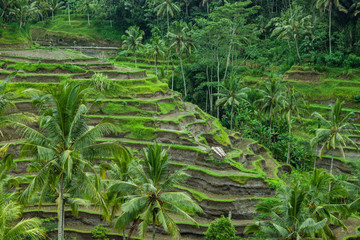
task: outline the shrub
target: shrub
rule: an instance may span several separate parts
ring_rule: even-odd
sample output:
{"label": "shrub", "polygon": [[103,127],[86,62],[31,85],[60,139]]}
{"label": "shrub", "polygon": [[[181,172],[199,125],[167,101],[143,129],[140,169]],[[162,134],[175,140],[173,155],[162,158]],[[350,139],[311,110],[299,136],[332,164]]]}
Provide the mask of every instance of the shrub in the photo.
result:
{"label": "shrub", "polygon": [[98,240],[108,240],[107,235],[106,237],[106,233],[110,230],[106,228],[102,225],[98,225],[93,228],[95,229],[91,231],[93,239]]}
{"label": "shrub", "polygon": [[213,221],[212,221],[208,229],[205,233],[205,239],[208,240],[232,240],[236,239],[235,235],[236,231],[234,225],[233,227],[231,219],[220,216],[222,217],[217,219]]}
{"label": "shrub", "polygon": [[112,84],[111,80],[106,76],[108,75],[104,75],[101,73],[95,73],[91,79],[93,84],[94,88],[100,91],[105,91],[110,89]]}

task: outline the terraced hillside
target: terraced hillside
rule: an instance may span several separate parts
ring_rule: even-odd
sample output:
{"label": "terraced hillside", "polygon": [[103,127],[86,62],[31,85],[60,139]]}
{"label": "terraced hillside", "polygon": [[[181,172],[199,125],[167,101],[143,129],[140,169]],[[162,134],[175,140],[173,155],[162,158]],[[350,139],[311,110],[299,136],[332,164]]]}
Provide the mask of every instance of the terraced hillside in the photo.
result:
{"label": "terraced hillside", "polygon": [[[356,69],[332,68],[316,69],[315,67],[307,66],[293,66],[283,77],[286,82],[293,86],[298,90],[303,93],[310,104],[309,113],[317,111],[325,116],[327,116],[330,109],[330,104],[334,104],[337,98],[345,101],[343,112],[345,114],[350,112],[354,112],[355,116],[352,120],[355,126],[360,127],[359,121],[360,119],[360,103],[356,103],[354,100],[354,96],[359,94],[360,78],[360,71]],[[344,147],[345,159],[340,151],[336,151],[334,154],[334,171],[340,174],[344,173],[349,174],[352,172],[353,165],[358,161],[360,155],[356,148],[352,147]],[[331,157],[329,152],[323,158],[317,160],[317,167],[321,168],[330,169],[330,165]],[[298,129],[296,134],[305,139],[309,139],[313,137],[313,132],[302,129]],[[304,119],[305,125],[307,125],[309,129],[317,128],[318,122],[310,119]],[[360,135],[353,135],[355,136],[349,136],[360,145]]]}
{"label": "terraced hillside", "polygon": [[[59,50],[51,52],[47,50],[15,50],[11,51],[0,51],[0,78],[4,79],[7,75],[16,70],[19,74],[10,82],[8,90],[15,92],[18,97],[15,101],[18,111],[36,112],[23,90],[28,88],[49,89],[66,81],[77,81],[90,85],[93,73],[101,73],[106,75],[113,81],[110,90],[104,92],[100,104],[95,104],[88,116],[92,125],[107,117],[113,119],[121,129],[120,134],[107,136],[100,141],[117,141],[132,149],[138,150],[156,142],[169,149],[173,169],[188,167],[187,172],[192,176],[183,185],[177,186],[179,190],[189,192],[205,211],[195,218],[201,226],[199,228],[181,219],[176,219],[182,234],[181,239],[201,239],[209,224],[214,219],[230,213],[237,230],[240,234],[256,215],[254,207],[260,198],[272,196],[274,191],[269,184],[277,175],[279,164],[274,161],[267,150],[251,139],[243,139],[237,134],[222,127],[218,120],[210,116],[194,105],[182,101],[179,93],[170,91],[166,82],[159,81],[155,76],[143,70],[121,67],[78,53]],[[94,226],[99,224],[110,225],[102,220],[100,211],[92,207],[80,210],[79,218],[72,217],[69,210],[66,216],[66,232],[80,239],[89,239],[90,233]],[[18,169],[12,174],[31,176],[26,170],[31,159],[20,159],[17,152],[22,141],[11,129],[4,129],[0,144],[13,143],[11,150],[17,159]],[[36,216],[44,218],[57,215],[54,203],[49,203],[40,209],[35,206],[26,208],[25,217]],[[220,147],[225,151],[226,157],[222,158],[212,151],[211,147]],[[112,239],[121,239],[113,231]],[[164,235],[158,239],[170,239],[159,229]],[[93,103],[95,99],[89,99],[89,103]]]}

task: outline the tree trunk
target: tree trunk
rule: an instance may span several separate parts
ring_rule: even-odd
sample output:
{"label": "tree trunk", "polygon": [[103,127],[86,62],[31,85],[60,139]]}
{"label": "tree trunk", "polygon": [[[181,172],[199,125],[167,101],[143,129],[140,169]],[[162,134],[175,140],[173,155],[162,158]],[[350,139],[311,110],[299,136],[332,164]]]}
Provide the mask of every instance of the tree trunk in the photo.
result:
{"label": "tree trunk", "polygon": [[88,22],[88,26],[90,26],[90,20],[89,11],[87,14]]}
{"label": "tree trunk", "polygon": [[333,169],[333,163],[334,155],[333,157],[334,153],[334,150],[332,150],[331,160],[330,171],[330,175],[332,175]]}
{"label": "tree trunk", "polygon": [[[229,45],[229,49],[227,57],[226,65],[224,75],[223,79],[224,78],[225,80],[227,73],[228,67],[230,63],[230,57],[232,46],[233,38],[231,38],[230,41]],[[231,35],[234,35],[235,33],[236,28],[234,27]]]}
{"label": "tree trunk", "polygon": [[137,63],[136,54],[136,50],[134,47],[133,51],[135,60],[135,68],[137,68]]}
{"label": "tree trunk", "polygon": [[329,53],[331,56],[332,52],[331,37],[331,23],[332,7],[332,3],[330,0],[329,9]]}
{"label": "tree trunk", "polygon": [[299,61],[301,61],[301,58],[299,53],[299,49],[297,39],[295,36],[294,41],[295,39],[295,43],[297,54]]}
{"label": "tree trunk", "polygon": [[126,239],[125,227],[123,230],[123,240],[127,240]]}
{"label": "tree trunk", "polygon": [[58,240],[60,240],[64,239],[64,227],[65,211],[64,196],[63,191],[64,179],[63,173],[60,180],[60,190],[59,203],[58,203],[60,207],[58,217]]}
{"label": "tree trunk", "polygon": [[169,32],[169,14],[167,10],[167,32]]}
{"label": "tree trunk", "polygon": [[137,227],[140,221],[140,219],[138,218],[136,219],[135,219],[129,231],[128,238],[130,240],[131,240],[131,237],[133,233]]}
{"label": "tree trunk", "polygon": [[158,72],[157,69],[158,71],[157,66],[157,53],[155,56],[155,66],[156,76],[158,76]]}
{"label": "tree trunk", "polygon": [[68,19],[69,25],[71,25],[71,21],[70,12],[70,7],[68,2]]}
{"label": "tree trunk", "polygon": [[[219,56],[219,52],[217,52],[217,81],[218,79],[217,93],[219,94],[220,82],[220,63]],[[219,119],[220,117],[219,108],[217,108],[217,118]],[[219,95],[217,96],[217,100],[219,100]]]}
{"label": "tree trunk", "polygon": [[172,90],[174,90],[174,69],[172,72]]}
{"label": "tree trunk", "polygon": [[234,129],[233,128],[233,116],[234,102],[231,106],[231,115],[230,130]]}
{"label": "tree trunk", "polygon": [[152,227],[153,229],[152,230],[153,240],[155,240],[156,231],[155,224],[155,219],[156,221],[155,216],[155,212],[153,212],[153,220]]}
{"label": "tree trunk", "polygon": [[54,12],[52,10],[52,21],[54,21]]}
{"label": "tree trunk", "polygon": [[290,153],[291,141],[290,137],[291,139],[291,115],[288,121],[289,121],[288,125],[289,123],[288,135],[288,139],[289,137],[288,141],[288,145],[287,160],[287,164],[291,163],[290,162]]}
{"label": "tree trunk", "polygon": [[183,67],[181,54],[179,54],[179,56],[181,68],[182,75],[183,79],[184,87],[184,94],[186,98],[187,95],[186,83]]}

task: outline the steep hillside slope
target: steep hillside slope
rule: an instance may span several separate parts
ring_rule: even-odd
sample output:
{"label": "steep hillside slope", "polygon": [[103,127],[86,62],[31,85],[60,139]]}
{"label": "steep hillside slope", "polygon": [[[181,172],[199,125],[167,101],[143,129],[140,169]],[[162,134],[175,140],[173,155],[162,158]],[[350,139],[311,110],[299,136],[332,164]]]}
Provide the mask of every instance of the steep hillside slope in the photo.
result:
{"label": "steep hillside slope", "polygon": [[[278,165],[266,149],[250,139],[243,139],[238,134],[223,128],[218,120],[210,116],[194,105],[183,101],[178,93],[170,91],[166,82],[159,81],[155,76],[143,70],[120,67],[81,54],[58,50],[51,52],[47,50],[13,50],[11,51],[0,51],[0,78],[3,79],[14,70],[20,70],[9,86],[9,90],[16,92],[18,97],[15,102],[18,111],[36,112],[31,103],[23,92],[26,88],[36,88],[40,89],[51,88],[66,81],[77,81],[91,85],[91,77],[95,72],[107,75],[113,81],[110,90],[103,92],[101,104],[96,104],[88,116],[92,125],[107,117],[113,119],[122,130],[119,134],[105,137],[102,141],[117,141],[132,149],[140,149],[156,142],[169,149],[173,169],[187,167],[191,178],[177,188],[191,194],[205,211],[196,218],[200,225],[199,229],[191,223],[176,217],[183,239],[195,239],[202,238],[204,232],[212,220],[231,212],[233,222],[240,234],[256,215],[254,207],[260,198],[272,196],[275,192],[268,183],[277,178]],[[72,217],[69,210],[66,222],[67,232],[78,239],[88,239],[89,233],[95,225],[102,224],[110,226],[101,219],[101,213],[96,208],[80,209],[79,219]],[[44,218],[56,215],[56,205],[49,203],[40,210],[36,206],[27,208],[25,216],[38,216]],[[5,129],[0,144],[12,143],[12,152],[18,158],[17,150],[22,142],[11,129]],[[16,159],[19,168],[13,174],[32,176],[26,172],[27,166],[31,159]],[[222,158],[212,151],[211,147],[220,147],[226,152],[226,157]],[[109,238],[120,239],[119,235],[115,234]],[[162,239],[170,239],[165,234]]]}

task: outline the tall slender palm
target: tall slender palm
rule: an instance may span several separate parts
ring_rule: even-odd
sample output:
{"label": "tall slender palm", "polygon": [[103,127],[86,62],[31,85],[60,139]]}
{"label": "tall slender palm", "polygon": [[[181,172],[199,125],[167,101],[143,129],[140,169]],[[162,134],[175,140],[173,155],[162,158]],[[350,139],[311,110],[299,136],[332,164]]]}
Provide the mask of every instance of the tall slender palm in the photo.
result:
{"label": "tall slender palm", "polygon": [[280,113],[283,108],[285,104],[285,88],[281,83],[280,81],[274,78],[267,80],[264,85],[263,84],[259,90],[261,94],[262,92],[263,97],[255,102],[262,104],[261,105],[261,109],[266,115],[267,113],[270,123],[270,136],[269,140],[271,143],[273,117],[274,117],[275,112]]}
{"label": "tall slender palm", "polygon": [[88,27],[89,25],[90,27],[90,16],[91,12],[93,12],[96,6],[95,5],[96,3],[92,0],[82,0],[81,5],[82,3],[82,8],[81,10],[87,14]]}
{"label": "tall slender palm", "polygon": [[127,52],[131,50],[132,50],[134,55],[135,61],[135,68],[137,68],[136,52],[137,48],[143,46],[142,43],[144,32],[143,30],[140,30],[140,28],[136,26],[132,26],[127,30],[124,32],[127,34],[122,36],[123,43],[123,47],[127,49]]}
{"label": "tall slender palm", "polygon": [[325,11],[325,9],[328,9],[329,17],[329,27],[328,31],[329,45],[329,53],[331,56],[332,51],[331,36],[332,18],[332,11],[333,9],[337,9],[342,12],[347,13],[347,11],[341,4],[339,0],[315,0],[315,7],[318,9]]}
{"label": "tall slender palm", "polygon": [[287,12],[280,17],[272,19],[276,21],[274,29],[271,36],[277,35],[279,39],[283,39],[294,40],[298,59],[301,60],[298,43],[298,37],[306,33],[310,33],[312,28],[311,15],[303,16],[303,9],[294,7],[286,11]]}
{"label": "tall slender palm", "polygon": [[288,90],[285,96],[285,104],[284,108],[286,112],[286,116],[288,123],[288,132],[289,138],[288,145],[287,162],[289,165],[290,159],[290,154],[291,140],[290,142],[292,127],[292,119],[293,115],[295,115],[299,116],[299,113],[304,110],[305,102],[302,94],[294,89],[295,88],[290,88],[289,84],[288,86]]}
{"label": "tall slender palm", "polygon": [[62,9],[66,8],[65,7],[64,4],[65,3],[58,0],[48,0],[47,3],[47,8],[51,11],[52,15],[52,20],[56,20],[56,11]]}
{"label": "tall slender palm", "polygon": [[174,3],[170,0],[163,0],[163,2],[158,5],[155,9],[157,12],[157,16],[158,16],[162,15],[163,17],[166,13],[167,19],[167,29],[169,32],[169,15],[172,17],[174,17],[175,14],[180,12],[180,8]]}
{"label": "tall slender palm", "polygon": [[243,82],[240,78],[233,76],[229,78],[224,80],[223,84],[221,84],[220,89],[220,93],[216,94],[214,94],[215,96],[219,95],[219,99],[215,102],[217,107],[223,106],[222,107],[230,106],[231,108],[231,113],[230,128],[232,131],[233,127],[233,123],[234,107],[240,105],[240,102],[247,102],[247,95],[246,93],[247,89],[242,86]]}
{"label": "tall slender palm", "polygon": [[122,206],[122,214],[115,220],[115,227],[120,230],[124,229],[128,223],[137,218],[141,219],[139,226],[140,235],[144,236],[147,230],[148,225],[152,223],[153,239],[155,239],[156,233],[156,224],[160,224],[166,232],[173,236],[178,236],[178,228],[175,222],[167,212],[170,212],[180,216],[196,224],[195,220],[188,214],[203,211],[186,193],[178,192],[172,192],[174,185],[185,179],[188,175],[184,173],[184,169],[179,170],[169,175],[168,165],[169,157],[166,151],[162,151],[160,146],[157,145],[153,147],[150,145],[147,151],[143,150],[144,159],[141,164],[136,164],[131,167],[131,181],[127,182],[120,182],[114,183],[110,189],[114,191],[122,191],[128,192],[132,195],[125,197],[125,202]]}
{"label": "tall slender palm", "polygon": [[158,59],[165,56],[165,41],[159,36],[155,36],[151,41],[151,43],[146,45],[147,53],[149,60],[154,59],[155,61],[155,67],[156,77],[158,74]]}
{"label": "tall slender palm", "polygon": [[349,123],[350,119],[354,116],[353,112],[348,113],[343,118],[342,114],[342,105],[345,103],[337,99],[336,103],[333,106],[332,104],[330,114],[328,120],[316,111],[311,115],[320,121],[323,127],[322,127],[315,130],[315,137],[311,139],[310,144],[314,146],[321,143],[320,154],[320,159],[325,152],[332,151],[331,158],[330,175],[333,171],[333,164],[334,152],[337,148],[340,150],[344,159],[345,159],[345,154],[343,148],[348,145],[358,148],[357,144],[346,135],[351,134],[360,133],[353,124]]}
{"label": "tall slender palm", "polygon": [[[59,223],[58,226],[58,239],[64,239],[65,203],[65,196],[73,194],[75,190],[79,196],[95,201],[100,205],[104,205],[104,200],[100,193],[101,185],[100,178],[94,168],[93,162],[95,158],[99,159],[123,153],[124,149],[121,145],[114,143],[96,143],[97,139],[105,134],[116,131],[116,127],[112,123],[104,121],[95,126],[89,126],[85,115],[88,110],[85,104],[85,97],[89,90],[83,90],[79,85],[66,83],[59,91],[52,94],[40,95],[35,90],[29,91],[33,96],[41,114],[38,118],[39,131],[20,123],[14,124],[26,140],[21,150],[22,155],[29,155],[35,157],[32,166],[36,171],[36,175],[24,191],[20,196],[20,202],[28,203],[31,198],[34,194],[38,194],[40,205],[50,188],[58,193],[58,200],[57,198]],[[92,173],[93,178],[87,173]]]}
{"label": "tall slender palm", "polygon": [[180,63],[182,75],[184,86],[184,92],[185,98],[187,95],[186,81],[183,67],[182,56],[185,51],[187,54],[191,54],[192,50],[196,48],[195,47],[190,36],[191,32],[188,26],[185,22],[180,22],[176,21],[173,26],[173,28],[169,31],[167,35],[172,43],[169,48],[169,51],[174,48],[176,53],[177,54],[180,61]]}

